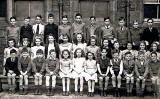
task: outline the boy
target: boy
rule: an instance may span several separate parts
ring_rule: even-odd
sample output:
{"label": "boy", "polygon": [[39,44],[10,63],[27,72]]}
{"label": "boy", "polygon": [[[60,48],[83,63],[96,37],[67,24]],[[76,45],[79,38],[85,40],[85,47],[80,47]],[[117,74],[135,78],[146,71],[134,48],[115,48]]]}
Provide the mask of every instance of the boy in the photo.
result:
{"label": "boy", "polygon": [[20,93],[18,94],[22,95],[26,95],[28,92],[27,93],[28,85],[28,80],[29,72],[31,68],[31,60],[29,54],[30,56],[28,49],[27,48],[23,48],[21,52],[21,56],[22,55],[19,60],[18,64],[18,68],[20,73],[20,79],[19,77],[20,82],[19,85],[20,89]]}
{"label": "boy", "polygon": [[159,91],[160,85],[160,61],[158,61],[157,57],[157,53],[156,52],[152,52],[151,55],[151,60],[149,63],[150,68],[149,66],[150,69],[149,69],[151,77],[152,83],[153,88],[154,96],[158,96],[159,93],[160,95],[160,89]]}
{"label": "boy", "polygon": [[8,83],[9,90],[9,94],[14,94],[15,93],[16,83],[16,77],[15,79],[16,75],[19,75],[18,66],[18,57],[16,56],[17,52],[15,49],[12,49],[10,52],[10,56],[11,57],[7,58],[5,66],[6,71],[7,75]]}
{"label": "boy", "polygon": [[[49,96],[53,96],[54,94],[55,87],[56,83],[56,78],[59,68],[59,61],[56,57],[56,53],[55,50],[52,49],[52,51],[51,49],[49,53],[50,55],[48,59],[46,59],[46,73],[47,71],[46,76],[46,82],[47,94],[45,95]],[[52,80],[51,82],[50,84],[50,80]]]}
{"label": "boy", "polygon": [[[110,70],[112,77],[112,83],[114,90],[114,96],[115,96],[118,97],[116,96],[120,97],[120,93],[121,83],[123,68],[123,61],[119,59],[119,55],[118,52],[113,52],[113,59],[110,60],[110,66],[111,64]],[[118,84],[115,83],[118,82]]]}
{"label": "boy", "polygon": [[124,50],[126,48],[127,42],[131,42],[131,36],[129,30],[125,25],[125,20],[122,16],[120,19],[119,17],[119,27],[116,28],[115,37],[120,44],[120,50]]}
{"label": "boy", "polygon": [[124,68],[123,73],[125,76],[126,82],[127,96],[132,96],[132,93],[134,81],[134,66],[135,68],[134,60],[132,58],[132,53],[130,52],[126,52],[125,55],[125,59],[123,61],[123,66]]}
{"label": "boy", "polygon": [[[138,55],[139,56],[137,60],[135,62],[135,73],[137,78],[136,81],[136,88],[137,96],[139,97],[143,97],[144,90],[145,86],[146,77],[147,77],[149,71],[148,66],[148,61],[146,61],[145,57],[145,53],[140,51]],[[141,88],[140,86],[140,82],[142,82]]]}
{"label": "boy", "polygon": [[10,20],[10,26],[6,28],[7,35],[6,36],[6,41],[7,41],[12,38],[13,39],[14,39],[17,46],[19,46],[19,42],[20,36],[19,38],[20,34],[20,29],[16,24],[16,17],[11,17]]}
{"label": "boy", "polygon": [[82,34],[84,38],[85,42],[86,40],[86,32],[85,23],[83,23],[82,19],[82,15],[79,13],[78,12],[75,16],[75,20],[73,24],[72,25],[73,32],[72,37],[73,41],[75,41],[78,33]]}
{"label": "boy", "polygon": [[43,53],[44,53],[42,49],[38,49],[36,53],[36,57],[37,56],[32,62],[32,68],[35,74],[34,76],[35,80],[35,89],[36,89],[34,94],[37,95],[41,95],[42,93],[40,89],[42,86],[42,80],[43,74],[42,73],[44,72],[45,68],[45,59]]}
{"label": "boy", "polygon": [[48,17],[48,23],[49,24],[45,25],[44,34],[44,41],[46,45],[46,40],[49,34],[52,34],[56,40],[57,43],[58,41],[58,27],[54,22],[54,15],[53,14],[49,14]]}
{"label": "boy", "polygon": [[[30,24],[30,17],[26,17],[25,19],[24,17],[24,24],[20,29],[20,42],[22,45],[23,38],[27,38],[30,43],[31,44],[33,41],[33,34],[34,36],[33,32],[32,27]],[[31,46],[32,45],[30,45],[30,46]]]}
{"label": "boy", "polygon": [[104,25],[100,27],[100,28],[97,35],[98,35],[98,39],[99,43],[103,40],[101,39],[107,38],[105,39],[109,40],[110,43],[113,39],[114,41],[115,33],[114,28],[111,24],[110,22],[110,18],[108,17],[106,18],[104,18]]}
{"label": "boy", "polygon": [[35,26],[34,24],[32,28],[33,29],[34,37],[33,39],[35,39],[36,36],[40,37],[43,41],[44,37],[44,25],[42,23],[42,16],[41,15],[37,15],[35,20],[36,22]]}

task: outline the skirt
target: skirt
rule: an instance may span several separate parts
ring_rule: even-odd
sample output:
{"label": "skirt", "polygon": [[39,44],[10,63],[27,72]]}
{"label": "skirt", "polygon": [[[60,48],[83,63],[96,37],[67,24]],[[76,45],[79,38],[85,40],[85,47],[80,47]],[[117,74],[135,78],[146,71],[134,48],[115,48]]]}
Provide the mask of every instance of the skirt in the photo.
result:
{"label": "skirt", "polygon": [[86,81],[93,80],[96,82],[98,82],[97,73],[95,73],[92,75],[89,74],[84,72],[84,74],[83,74],[85,78]]}
{"label": "skirt", "polygon": [[72,77],[72,73],[66,74],[64,74],[64,73],[60,71],[59,74],[60,78],[62,78],[66,77],[71,78]]}
{"label": "skirt", "polygon": [[84,77],[84,72],[79,73],[81,74],[76,73],[78,72],[72,71],[72,78],[76,79],[74,78]]}

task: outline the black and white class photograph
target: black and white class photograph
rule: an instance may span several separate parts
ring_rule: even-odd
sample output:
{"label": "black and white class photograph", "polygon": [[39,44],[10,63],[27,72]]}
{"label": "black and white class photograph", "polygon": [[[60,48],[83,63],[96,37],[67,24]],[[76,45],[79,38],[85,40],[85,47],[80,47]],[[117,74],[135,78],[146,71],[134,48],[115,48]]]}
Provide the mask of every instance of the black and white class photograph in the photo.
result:
{"label": "black and white class photograph", "polygon": [[0,0],[0,99],[160,99],[160,0]]}

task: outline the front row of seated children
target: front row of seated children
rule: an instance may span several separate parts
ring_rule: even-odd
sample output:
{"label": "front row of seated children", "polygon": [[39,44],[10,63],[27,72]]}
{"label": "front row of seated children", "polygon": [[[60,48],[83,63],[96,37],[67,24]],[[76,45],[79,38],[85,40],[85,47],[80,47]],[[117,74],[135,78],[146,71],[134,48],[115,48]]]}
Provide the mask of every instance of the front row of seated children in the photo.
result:
{"label": "front row of seated children", "polygon": [[[109,80],[111,77],[114,92],[114,96],[119,97],[121,88],[121,82],[122,78],[126,78],[126,83],[127,95],[131,97],[135,78],[136,81],[136,88],[138,96],[142,96],[145,88],[145,81],[149,73],[153,84],[154,93],[156,96],[159,89],[160,83],[159,79],[160,71],[160,63],[157,59],[157,53],[152,51],[151,56],[149,62],[145,57],[145,53],[141,51],[138,53],[138,57],[135,61],[132,57],[132,53],[128,51],[124,55],[125,58],[122,61],[119,57],[119,52],[112,52],[113,58],[109,59],[107,56],[107,48],[102,48],[100,52],[100,56],[96,61],[94,53],[88,51],[86,56],[84,52],[80,47],[75,50],[73,59],[71,59],[71,55],[70,51],[66,49],[62,51],[60,60],[56,58],[57,54],[55,50],[53,49],[49,51],[49,55],[47,59],[44,58],[44,52],[41,48],[36,51],[36,56],[31,62],[30,54],[27,48],[23,48],[21,51],[21,55],[19,59],[16,56],[17,52],[14,48],[10,50],[10,56],[11,57],[7,58],[5,66],[8,79],[9,93],[15,93],[16,83],[16,76],[19,76],[20,84],[19,82],[20,92],[21,95],[26,95],[28,91],[27,92],[28,86],[28,78],[31,74],[31,67],[34,74],[35,91],[35,95],[42,95],[42,91],[41,89],[44,75],[47,81],[45,82],[47,91],[45,95],[50,96],[54,95],[56,83],[56,79],[58,74],[62,80],[63,90],[62,95],[67,96],[70,94],[70,79],[73,78],[75,86],[75,95],[83,96],[83,90],[84,78],[88,83],[88,96],[94,96],[94,91],[95,83],[99,81],[99,88],[101,96],[107,96],[107,89]],[[79,89],[80,86],[80,91]]]}

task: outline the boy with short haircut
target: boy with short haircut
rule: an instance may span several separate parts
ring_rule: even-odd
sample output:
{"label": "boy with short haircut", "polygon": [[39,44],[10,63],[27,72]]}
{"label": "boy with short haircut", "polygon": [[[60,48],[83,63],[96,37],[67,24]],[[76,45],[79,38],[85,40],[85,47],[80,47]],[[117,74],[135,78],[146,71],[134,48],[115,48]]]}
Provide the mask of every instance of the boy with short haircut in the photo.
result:
{"label": "boy with short haircut", "polygon": [[38,49],[36,53],[36,57],[37,56],[32,62],[32,68],[35,74],[34,76],[35,80],[34,79],[35,83],[35,89],[36,89],[34,94],[37,95],[41,95],[42,93],[40,89],[41,89],[42,85],[43,71],[44,73],[45,67],[45,59],[43,53],[44,53],[42,49]]}
{"label": "boy with short haircut", "polygon": [[6,41],[7,41],[12,38],[13,39],[15,40],[17,46],[19,46],[19,42],[20,36],[19,37],[20,33],[20,26],[19,28],[16,24],[16,17],[11,17],[10,20],[10,26],[6,28],[7,35],[6,36]]}
{"label": "boy with short haircut", "polygon": [[27,38],[30,43],[30,47],[31,45],[31,44],[33,41],[33,34],[34,36],[33,32],[32,27],[30,24],[30,17],[26,17],[25,19],[24,17],[24,24],[20,29],[20,43],[22,44],[24,38]]}
{"label": "boy with short haircut", "polygon": [[116,28],[115,37],[120,44],[120,50],[124,50],[126,48],[127,42],[131,42],[131,37],[129,29],[125,26],[125,19],[122,17],[120,17],[119,20],[119,26]]}
{"label": "boy with short haircut", "polygon": [[49,34],[52,34],[56,40],[57,43],[58,41],[58,27],[54,22],[54,15],[53,14],[49,14],[48,17],[48,23],[49,24],[45,25],[44,34],[44,41],[46,45],[46,40]]}
{"label": "boy with short haircut", "polygon": [[28,92],[27,93],[28,87],[28,80],[29,72],[31,68],[31,59],[29,55],[29,52],[27,48],[23,48],[21,52],[22,55],[19,60],[18,64],[18,68],[20,72],[20,81],[19,85],[20,89],[20,93],[18,94],[22,95],[26,95]]}
{"label": "boy with short haircut", "polygon": [[6,71],[7,75],[8,83],[9,90],[9,94],[14,94],[15,93],[16,83],[16,76],[19,75],[18,66],[18,57],[16,57],[17,51],[14,49],[13,48],[10,52],[10,55],[12,55],[8,58],[7,58],[5,66]]}
{"label": "boy with short haircut", "polygon": [[[49,96],[53,96],[54,94],[55,87],[56,83],[56,77],[58,74],[57,75],[59,68],[59,61],[56,57],[56,53],[55,50],[51,49],[53,50],[50,50],[49,55],[50,53],[49,58],[46,59],[46,82],[47,94],[45,95]],[[51,84],[50,82],[51,79]]]}

